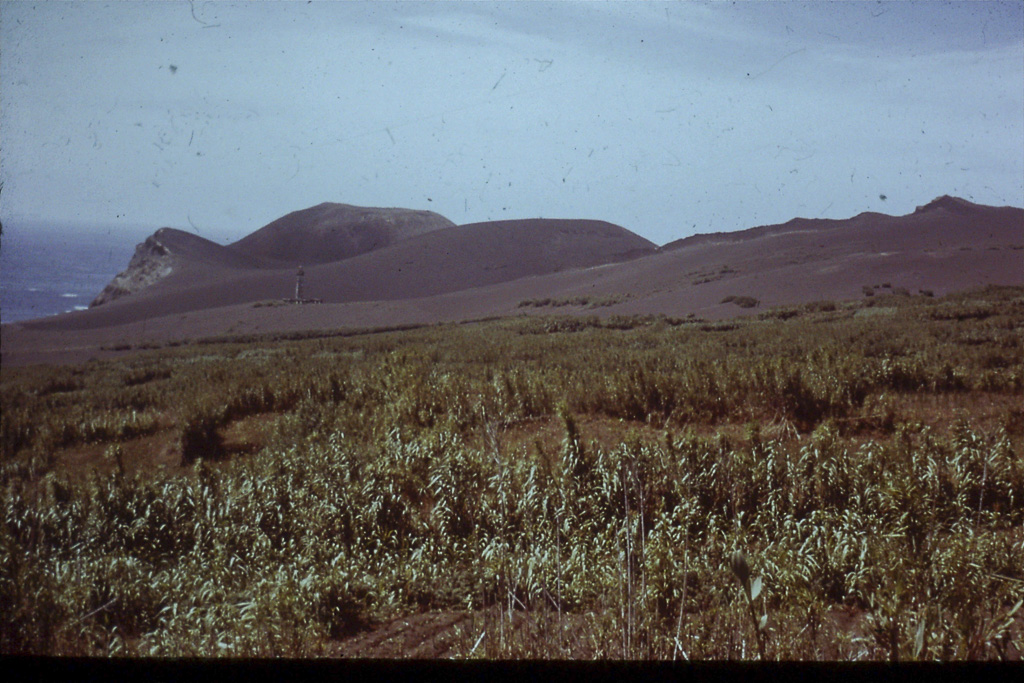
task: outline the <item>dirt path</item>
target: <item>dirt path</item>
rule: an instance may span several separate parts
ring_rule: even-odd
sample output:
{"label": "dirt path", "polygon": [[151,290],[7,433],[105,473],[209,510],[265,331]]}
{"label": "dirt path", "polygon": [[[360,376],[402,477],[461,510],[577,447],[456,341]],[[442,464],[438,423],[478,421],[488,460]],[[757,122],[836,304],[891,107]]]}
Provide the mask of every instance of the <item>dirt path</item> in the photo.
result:
{"label": "dirt path", "polygon": [[348,658],[394,658],[439,659],[451,657],[456,654],[453,650],[456,646],[461,646],[468,637],[468,629],[459,629],[463,625],[467,626],[471,616],[468,612],[429,612],[395,619],[374,629],[340,642],[329,652],[333,656]]}

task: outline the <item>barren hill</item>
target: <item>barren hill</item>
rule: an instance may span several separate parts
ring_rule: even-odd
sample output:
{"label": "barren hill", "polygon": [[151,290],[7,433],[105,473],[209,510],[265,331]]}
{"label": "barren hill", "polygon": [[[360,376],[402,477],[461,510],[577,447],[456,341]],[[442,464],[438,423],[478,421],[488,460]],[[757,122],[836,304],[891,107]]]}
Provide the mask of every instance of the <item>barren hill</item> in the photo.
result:
{"label": "barren hill", "polygon": [[433,212],[388,208],[371,208],[332,203],[323,203],[310,208],[290,213],[226,247],[192,234],[170,228],[162,228],[136,247],[136,251],[126,270],[118,274],[90,305],[95,307],[138,292],[170,277],[171,288],[190,287],[222,279],[232,271],[251,269],[282,269],[303,264],[325,263],[344,259],[397,243],[407,238],[454,226],[451,221]]}
{"label": "barren hill", "polygon": [[621,262],[653,253],[656,245],[623,228],[602,221],[531,219],[469,224],[409,239],[398,244],[344,261],[307,269],[308,290],[330,302],[389,300],[419,298],[568,270]]}
{"label": "barren hill", "polygon": [[[655,244],[620,227],[602,221],[536,219],[479,223],[430,231],[344,259],[304,267],[307,294],[331,303],[377,300],[415,299],[566,270],[619,262],[655,252]],[[73,329],[104,327],[152,317],[244,303],[279,301],[294,292],[295,270],[285,257],[275,260],[240,253],[233,246],[223,247],[179,231],[161,231],[139,246],[131,268],[117,278],[107,289],[126,289],[120,283],[126,280],[136,285],[129,296],[108,296],[101,306],[67,319],[50,319],[26,324],[36,327],[69,326]]]}
{"label": "barren hill", "polygon": [[520,289],[528,297],[544,296],[564,300],[588,295],[593,301],[618,295],[623,301],[607,310],[614,313],[654,313],[724,317],[745,312],[732,302],[721,302],[728,297],[756,298],[761,306],[797,304],[826,299],[845,300],[888,291],[929,292],[936,295],[989,284],[1024,285],[1024,208],[984,206],[949,197],[941,197],[902,217],[866,212],[846,220],[794,219],[785,223],[731,233],[695,236],[662,247],[658,253],[614,268],[551,277]]}
{"label": "barren hill", "polygon": [[335,203],[322,203],[316,206],[287,214],[229,246],[231,251],[298,264],[326,263],[340,260],[392,245],[405,239],[454,226],[450,220],[434,212],[395,208],[367,208]]}
{"label": "barren hill", "polygon": [[751,313],[747,306],[793,305],[818,300],[846,300],[890,293],[937,295],[988,285],[1024,285],[1024,208],[983,206],[945,195],[902,217],[865,212],[846,220],[802,219],[728,234],[698,235],[656,249],[652,243],[620,227],[598,221],[533,219],[448,227],[420,234],[338,261],[306,265],[306,294],[325,300],[323,305],[289,306],[280,301],[294,292],[295,265],[239,252],[178,231],[162,230],[140,247],[139,259],[158,271],[167,265],[172,272],[141,290],[90,310],[4,326],[4,362],[26,362],[32,358],[67,358],[67,348],[93,349],[130,339],[137,343],[228,334],[369,327],[467,320],[491,316],[565,314],[607,315],[655,314],[712,319]]}
{"label": "barren hill", "polygon": [[168,277],[186,278],[191,282],[205,274],[215,278],[225,271],[280,267],[284,264],[267,259],[229,250],[224,247],[202,237],[172,228],[161,228],[143,242],[137,245],[135,252],[126,269],[117,275],[89,305],[96,307],[142,290]]}
{"label": "barren hill", "polygon": [[937,229],[948,227],[946,223],[958,224],[964,221],[981,221],[998,226],[1020,227],[1020,209],[1013,207],[992,207],[976,204],[963,199],[944,195],[918,208],[907,216],[895,216],[874,212],[864,212],[848,219],[818,219],[794,218],[782,224],[755,227],[739,231],[698,234],[668,243],[660,247],[658,251],[668,251],[684,247],[720,243],[737,243],[768,236],[777,236],[790,233],[821,233],[836,230],[854,230],[889,229],[912,223],[932,222]]}

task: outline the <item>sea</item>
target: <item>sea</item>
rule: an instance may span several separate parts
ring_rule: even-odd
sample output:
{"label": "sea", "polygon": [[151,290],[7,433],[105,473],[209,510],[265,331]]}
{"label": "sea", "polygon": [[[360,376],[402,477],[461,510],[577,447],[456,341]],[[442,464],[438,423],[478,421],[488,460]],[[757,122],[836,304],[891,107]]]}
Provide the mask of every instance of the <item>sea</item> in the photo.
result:
{"label": "sea", "polygon": [[4,224],[0,239],[0,322],[9,323],[51,316],[75,310],[84,310],[111,280],[128,265],[137,244],[144,240],[153,230],[39,225],[25,226]]}

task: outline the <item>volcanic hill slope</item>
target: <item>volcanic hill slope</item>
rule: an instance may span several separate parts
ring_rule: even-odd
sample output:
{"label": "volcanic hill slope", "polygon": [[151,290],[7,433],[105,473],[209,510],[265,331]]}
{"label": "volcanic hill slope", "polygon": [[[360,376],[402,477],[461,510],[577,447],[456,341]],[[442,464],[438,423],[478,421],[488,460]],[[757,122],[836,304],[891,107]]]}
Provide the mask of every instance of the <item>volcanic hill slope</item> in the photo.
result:
{"label": "volcanic hill slope", "polygon": [[323,203],[316,206],[287,214],[243,238],[225,247],[195,235],[170,228],[162,228],[137,247],[128,268],[117,276],[92,303],[94,307],[140,291],[170,276],[177,289],[224,278],[245,270],[294,269],[297,265],[325,263],[342,260],[397,243],[407,238],[455,226],[451,221],[433,212],[359,207],[343,204]]}
{"label": "volcanic hill slope", "polygon": [[91,303],[91,307],[99,306],[143,290],[170,276],[192,284],[202,279],[217,280],[226,272],[285,267],[287,264],[229,249],[196,235],[172,228],[161,228],[136,247],[134,254],[126,269],[117,275]]}
{"label": "volcanic hill slope", "polygon": [[762,306],[799,304],[819,300],[846,300],[860,298],[871,292],[905,290],[913,294],[925,291],[937,295],[990,284],[1024,284],[1024,210],[1011,207],[987,207],[944,196],[902,217],[867,212],[846,220],[795,219],[783,224],[717,235],[699,235],[665,245],[658,253],[611,272],[604,272],[581,279],[564,278],[557,288],[561,297],[587,293],[598,297],[628,292],[627,299],[612,312],[627,314],[646,313],[713,318],[727,317],[744,313],[734,303],[722,301],[728,297],[752,297]]}
{"label": "volcanic hill slope", "polygon": [[[294,294],[297,265],[303,265],[307,294],[332,304],[417,299],[572,269],[618,262],[656,252],[656,245],[620,227],[600,221],[544,219],[493,222],[445,227],[439,215],[420,212],[430,225],[405,224],[400,226],[372,224],[361,211],[355,224],[326,225],[315,221],[307,233],[296,227],[291,213],[287,225],[278,220],[237,243],[225,246],[176,230],[164,227],[138,247],[128,270],[118,275],[89,310],[78,316],[54,318],[26,324],[36,328],[89,329],[232,305],[279,301]],[[306,265],[297,259],[318,248],[325,254],[344,254],[343,258]],[[282,245],[279,253],[264,248],[271,243]],[[384,222],[396,210],[380,210]],[[361,239],[370,233],[376,243]]]}
{"label": "volcanic hill slope", "polygon": [[326,263],[345,259],[395,244],[404,239],[455,226],[450,220],[434,212],[391,208],[369,208],[333,203],[323,203],[310,208],[290,213],[230,245],[230,249],[244,254],[298,264]]}
{"label": "volcanic hill slope", "polygon": [[[188,233],[164,227],[138,247],[129,268],[112,282],[90,310],[4,326],[3,361],[20,362],[64,357],[67,347],[81,347],[81,356],[118,342],[153,343],[216,335],[417,324],[523,314],[655,314],[712,319],[750,313],[735,302],[764,306],[859,298],[877,292],[944,293],[991,284],[1024,285],[1024,208],[983,206],[945,195],[902,217],[866,212],[845,220],[802,219],[730,233],[697,235],[659,247],[621,227],[598,221],[537,219],[457,225],[434,213],[323,204],[285,216],[231,245],[221,246]],[[323,299],[323,305],[299,306],[281,304],[294,293],[296,265],[305,265],[306,296]]]}

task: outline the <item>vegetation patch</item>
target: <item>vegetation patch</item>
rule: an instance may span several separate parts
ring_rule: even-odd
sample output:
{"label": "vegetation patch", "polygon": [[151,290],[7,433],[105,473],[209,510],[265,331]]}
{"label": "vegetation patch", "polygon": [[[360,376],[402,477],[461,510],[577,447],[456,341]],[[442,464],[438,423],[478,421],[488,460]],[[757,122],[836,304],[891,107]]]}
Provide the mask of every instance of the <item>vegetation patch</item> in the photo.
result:
{"label": "vegetation patch", "polygon": [[612,295],[601,297],[582,296],[557,299],[550,298],[528,299],[519,301],[518,308],[558,308],[565,307],[596,308],[613,306],[629,299],[631,295],[624,294],[620,295]]}
{"label": "vegetation patch", "polygon": [[1024,288],[994,288],[946,297],[877,296],[893,305],[822,302],[719,323],[656,317],[537,316],[400,330],[324,333],[250,343],[243,339],[212,340],[72,367],[4,368],[0,381],[0,652],[10,654],[166,656],[391,656],[718,659],[1013,659],[1024,649],[1024,417]]}
{"label": "vegetation patch", "polygon": [[716,269],[696,271],[687,274],[695,278],[690,282],[694,286],[716,281],[737,273],[737,271],[727,265],[723,265]]}
{"label": "vegetation patch", "polygon": [[760,305],[759,300],[753,297],[729,295],[722,299],[720,303],[733,303],[742,308],[752,308]]}

